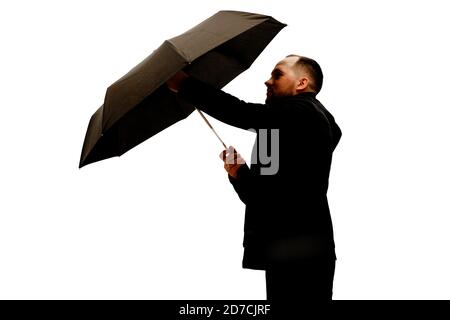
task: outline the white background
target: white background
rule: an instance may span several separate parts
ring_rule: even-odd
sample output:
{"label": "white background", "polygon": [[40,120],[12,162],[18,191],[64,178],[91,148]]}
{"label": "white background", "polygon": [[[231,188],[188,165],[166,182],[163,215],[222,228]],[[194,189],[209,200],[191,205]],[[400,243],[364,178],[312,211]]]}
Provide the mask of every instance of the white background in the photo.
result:
{"label": "white background", "polygon": [[[121,156],[77,169],[81,149],[90,115],[102,104],[106,88],[147,56],[165,40],[180,34],[222,9],[241,10],[270,15],[287,24],[250,68],[224,89],[246,101],[263,102],[265,92],[264,83],[276,62],[291,52],[312,57],[320,62],[325,74],[324,88],[318,97],[333,114],[344,132],[334,157],[329,192],[338,255],[334,291],[334,299],[450,299],[450,206],[448,200],[450,175],[448,78],[450,70],[448,36],[450,25],[446,1],[325,1],[57,1],[18,1],[0,4],[0,111],[1,162],[0,241],[0,299],[265,299],[264,272],[241,269],[244,206],[235,194],[218,157],[223,147],[196,113]],[[213,121],[219,133],[249,159],[254,136],[250,133]]]}

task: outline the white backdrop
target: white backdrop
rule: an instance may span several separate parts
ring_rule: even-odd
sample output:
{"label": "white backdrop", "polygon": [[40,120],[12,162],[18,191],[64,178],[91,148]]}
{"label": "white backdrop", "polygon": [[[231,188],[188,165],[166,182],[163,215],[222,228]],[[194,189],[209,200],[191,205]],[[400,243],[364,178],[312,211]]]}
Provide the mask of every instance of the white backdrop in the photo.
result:
{"label": "white backdrop", "polygon": [[[0,231],[0,299],[265,299],[264,272],[241,269],[244,206],[236,196],[218,157],[223,148],[196,113],[147,141],[124,155],[78,169],[79,156],[90,115],[102,104],[106,88],[147,56],[166,39],[176,36],[220,10],[240,10],[270,15],[287,24],[250,68],[224,89],[246,101],[263,102],[265,93],[264,83],[276,62],[291,52],[312,57],[320,62],[325,74],[324,88],[317,98],[333,113],[344,133],[334,157],[329,192],[338,255],[334,291],[334,299],[448,299],[450,283],[450,224],[448,196],[450,176],[448,75],[450,71],[448,36],[450,26],[445,1],[335,1],[161,1],[18,1],[0,3],[1,172]],[[219,133],[249,160],[254,135],[212,120]]]}

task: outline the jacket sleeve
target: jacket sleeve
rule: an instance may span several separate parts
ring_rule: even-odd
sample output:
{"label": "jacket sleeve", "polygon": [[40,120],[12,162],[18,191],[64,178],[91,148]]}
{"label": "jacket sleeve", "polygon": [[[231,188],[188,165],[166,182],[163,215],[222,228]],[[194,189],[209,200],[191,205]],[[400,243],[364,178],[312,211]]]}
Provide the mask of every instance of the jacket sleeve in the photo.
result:
{"label": "jacket sleeve", "polygon": [[272,108],[265,104],[247,103],[233,96],[191,77],[183,82],[178,93],[179,97],[215,118],[225,123],[245,130],[250,129],[267,128],[275,125],[279,116],[279,112],[276,108]]}
{"label": "jacket sleeve", "polygon": [[243,203],[247,205],[250,198],[253,191],[254,193],[253,184],[254,179],[251,172],[247,164],[245,164],[239,168],[237,173],[237,177],[235,178],[229,175],[228,176],[230,182],[234,188],[240,199]]}

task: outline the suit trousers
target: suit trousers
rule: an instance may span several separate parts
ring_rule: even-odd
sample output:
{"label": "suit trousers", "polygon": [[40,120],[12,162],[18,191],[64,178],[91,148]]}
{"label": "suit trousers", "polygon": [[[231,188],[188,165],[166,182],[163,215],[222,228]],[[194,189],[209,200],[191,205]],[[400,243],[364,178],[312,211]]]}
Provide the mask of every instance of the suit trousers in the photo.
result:
{"label": "suit trousers", "polygon": [[332,300],[332,293],[335,268],[335,259],[331,260],[311,261],[297,263],[295,265],[279,266],[266,269],[266,282],[267,300],[316,300],[325,301]]}

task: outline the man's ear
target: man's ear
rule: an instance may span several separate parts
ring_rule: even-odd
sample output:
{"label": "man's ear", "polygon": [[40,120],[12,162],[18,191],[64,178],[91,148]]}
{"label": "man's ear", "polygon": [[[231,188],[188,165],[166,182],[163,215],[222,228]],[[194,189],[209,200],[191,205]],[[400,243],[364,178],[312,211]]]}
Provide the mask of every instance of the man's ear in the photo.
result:
{"label": "man's ear", "polygon": [[309,83],[309,79],[307,77],[303,77],[299,79],[297,83],[297,92],[299,92],[303,91],[308,87]]}

